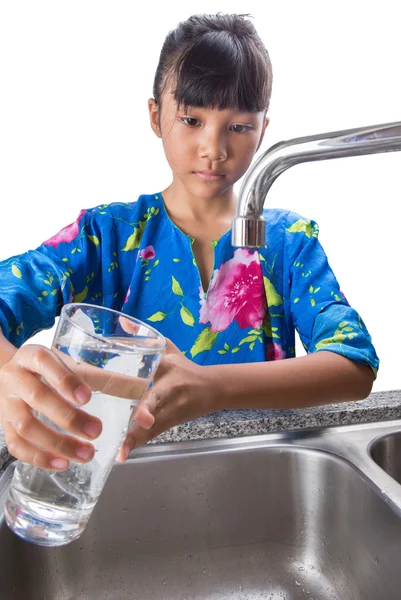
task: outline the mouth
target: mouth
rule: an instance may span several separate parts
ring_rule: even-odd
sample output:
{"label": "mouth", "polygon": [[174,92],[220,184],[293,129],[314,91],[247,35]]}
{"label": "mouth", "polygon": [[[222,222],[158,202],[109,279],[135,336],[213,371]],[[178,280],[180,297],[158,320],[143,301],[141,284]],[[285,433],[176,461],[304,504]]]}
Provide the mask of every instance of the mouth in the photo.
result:
{"label": "mouth", "polygon": [[214,171],[203,170],[205,171],[200,171],[194,172],[194,174],[204,181],[208,181],[212,182],[214,181],[218,181],[224,178],[225,174],[213,172]]}

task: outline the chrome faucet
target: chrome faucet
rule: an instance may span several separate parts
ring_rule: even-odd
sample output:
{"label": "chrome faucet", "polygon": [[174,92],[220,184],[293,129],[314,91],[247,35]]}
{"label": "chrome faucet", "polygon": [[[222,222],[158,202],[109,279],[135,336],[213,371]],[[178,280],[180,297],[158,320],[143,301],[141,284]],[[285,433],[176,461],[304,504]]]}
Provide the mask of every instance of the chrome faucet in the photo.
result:
{"label": "chrome faucet", "polygon": [[289,168],[299,163],[345,157],[380,153],[401,150],[401,121],[392,123],[346,130],[298,138],[278,143],[270,148],[255,162],[246,175],[239,192],[237,214],[233,221],[232,232],[232,246],[239,247],[257,248],[265,245],[265,221],[262,214],[266,196],[271,186],[277,177]]}

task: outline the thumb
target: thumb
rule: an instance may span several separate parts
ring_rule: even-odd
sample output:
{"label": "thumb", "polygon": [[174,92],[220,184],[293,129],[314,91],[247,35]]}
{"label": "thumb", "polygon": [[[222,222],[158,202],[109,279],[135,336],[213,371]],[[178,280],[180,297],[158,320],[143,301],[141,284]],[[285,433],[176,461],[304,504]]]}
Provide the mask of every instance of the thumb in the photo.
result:
{"label": "thumb", "polygon": [[180,354],[181,356],[182,352],[179,349],[170,339],[166,338],[165,337],[167,344],[165,353],[168,354]]}

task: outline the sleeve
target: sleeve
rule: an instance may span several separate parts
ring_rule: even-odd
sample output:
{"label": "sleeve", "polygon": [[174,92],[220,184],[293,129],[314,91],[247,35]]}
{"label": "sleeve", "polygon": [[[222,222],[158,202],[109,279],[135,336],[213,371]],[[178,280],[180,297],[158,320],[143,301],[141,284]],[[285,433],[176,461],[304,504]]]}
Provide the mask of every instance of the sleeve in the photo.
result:
{"label": "sleeve", "polygon": [[318,239],[319,229],[316,222],[304,219],[294,213],[288,213],[286,229],[286,245],[289,263],[289,280],[290,290],[289,297],[292,320],[306,351],[310,353],[324,350],[337,353],[357,362],[371,367],[376,378],[379,361],[369,333],[361,317],[349,304],[341,290],[323,249]]}
{"label": "sleeve", "polygon": [[0,262],[0,325],[4,335],[12,343],[18,347],[40,330],[51,328],[63,305],[71,301],[80,302],[86,301],[100,269],[100,234],[92,220],[92,210],[82,210],[75,222],[64,228],[54,236],[41,244],[38,248]]}

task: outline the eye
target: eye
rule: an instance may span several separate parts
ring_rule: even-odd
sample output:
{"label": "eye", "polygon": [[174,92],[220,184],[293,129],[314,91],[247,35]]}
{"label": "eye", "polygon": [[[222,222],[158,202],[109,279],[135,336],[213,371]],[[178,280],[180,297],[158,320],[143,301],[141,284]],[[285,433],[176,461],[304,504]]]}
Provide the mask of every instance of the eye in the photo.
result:
{"label": "eye", "polygon": [[251,130],[252,128],[253,127],[238,124],[234,124],[231,128],[236,133],[244,133]]}
{"label": "eye", "polygon": [[199,121],[199,120],[194,118],[188,117],[182,117],[180,120],[184,123],[191,127],[195,127]]}

